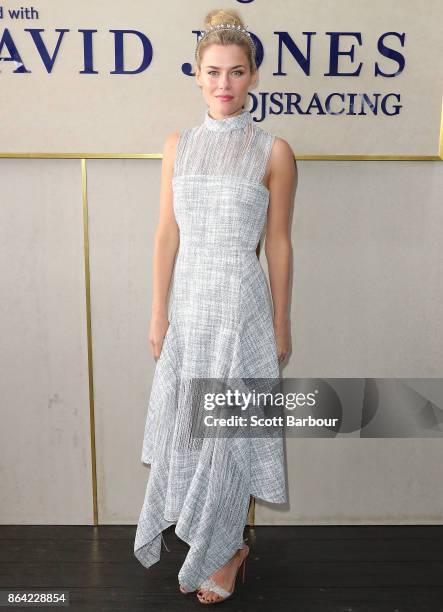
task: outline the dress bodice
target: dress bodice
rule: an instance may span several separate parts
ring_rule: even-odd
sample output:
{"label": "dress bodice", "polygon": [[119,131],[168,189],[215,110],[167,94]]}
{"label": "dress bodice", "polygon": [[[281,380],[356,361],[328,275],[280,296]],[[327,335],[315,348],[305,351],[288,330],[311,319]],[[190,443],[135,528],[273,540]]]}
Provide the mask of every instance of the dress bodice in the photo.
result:
{"label": "dress bodice", "polygon": [[191,244],[197,248],[197,242],[207,247],[226,248],[231,247],[255,250],[264,225],[269,198],[269,192],[263,181],[275,136],[267,132],[255,124],[249,111],[244,109],[240,114],[222,119],[214,119],[206,109],[203,122],[199,125],[182,131],[177,143],[173,175],[174,209],[181,236],[181,243],[185,246]]}

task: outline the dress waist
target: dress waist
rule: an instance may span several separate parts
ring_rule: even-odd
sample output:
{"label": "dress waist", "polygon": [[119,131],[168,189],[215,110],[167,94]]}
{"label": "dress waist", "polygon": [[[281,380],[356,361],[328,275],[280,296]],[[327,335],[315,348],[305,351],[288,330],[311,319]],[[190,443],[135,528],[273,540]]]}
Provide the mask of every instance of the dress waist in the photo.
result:
{"label": "dress waist", "polygon": [[179,252],[186,253],[192,252],[202,254],[206,252],[218,252],[221,256],[225,253],[256,254],[256,246],[241,245],[222,242],[218,243],[215,241],[207,242],[209,243],[199,241],[183,240],[181,237],[179,247]]}

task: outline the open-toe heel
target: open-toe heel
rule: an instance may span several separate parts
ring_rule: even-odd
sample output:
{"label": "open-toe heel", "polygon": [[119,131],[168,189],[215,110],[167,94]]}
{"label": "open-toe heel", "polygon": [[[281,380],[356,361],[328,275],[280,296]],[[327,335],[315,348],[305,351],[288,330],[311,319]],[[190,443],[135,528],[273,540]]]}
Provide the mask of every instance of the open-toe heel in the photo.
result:
{"label": "open-toe heel", "polygon": [[[245,581],[245,575],[246,559],[249,553],[249,548],[245,543],[240,550],[241,560],[238,566],[232,582],[232,586],[230,591],[227,591],[211,578],[205,579],[197,592],[198,601],[203,604],[211,604],[223,602],[234,594],[236,580],[240,569],[242,570],[241,574],[243,584]],[[204,592],[212,592],[217,594],[218,598],[211,601],[206,601],[198,596],[204,597]]]}

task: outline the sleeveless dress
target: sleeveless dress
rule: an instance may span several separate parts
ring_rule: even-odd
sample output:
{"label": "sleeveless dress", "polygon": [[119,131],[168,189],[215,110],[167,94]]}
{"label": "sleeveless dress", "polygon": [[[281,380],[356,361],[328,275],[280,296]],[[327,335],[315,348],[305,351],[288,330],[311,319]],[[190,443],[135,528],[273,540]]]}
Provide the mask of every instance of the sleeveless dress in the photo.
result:
{"label": "sleeveless dress", "polygon": [[241,546],[251,496],[273,503],[287,502],[282,437],[239,438],[217,437],[189,439],[189,422],[193,400],[191,379],[258,377],[279,379],[279,368],[273,323],[272,302],[267,281],[256,254],[256,248],[266,221],[269,192],[262,182],[275,137],[255,124],[249,111],[223,119],[213,119],[206,110],[202,124],[181,131],[177,144],[172,183],[174,212],[181,236],[174,268],[168,312],[169,325],[154,372],[144,434],[141,461],[152,466],[135,534],[134,555],[146,569],[160,560],[162,531],[175,523],[175,532],[190,548],[178,575],[179,582],[190,592],[229,560]]}

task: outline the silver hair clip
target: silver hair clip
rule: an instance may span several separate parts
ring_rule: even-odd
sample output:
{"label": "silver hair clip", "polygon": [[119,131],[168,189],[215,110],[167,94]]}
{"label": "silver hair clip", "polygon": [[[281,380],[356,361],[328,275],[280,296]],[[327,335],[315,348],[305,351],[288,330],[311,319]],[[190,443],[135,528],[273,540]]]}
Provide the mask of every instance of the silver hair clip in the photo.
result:
{"label": "silver hair clip", "polygon": [[197,58],[197,50],[200,43],[206,36],[214,31],[222,30],[235,31],[239,32],[248,37],[248,41],[252,50],[253,54],[255,54],[255,46],[252,40],[251,35],[246,28],[241,27],[240,25],[236,25],[227,23],[222,23],[212,26],[205,30],[201,30],[202,35],[200,39],[198,40],[196,48],[195,55]]}

